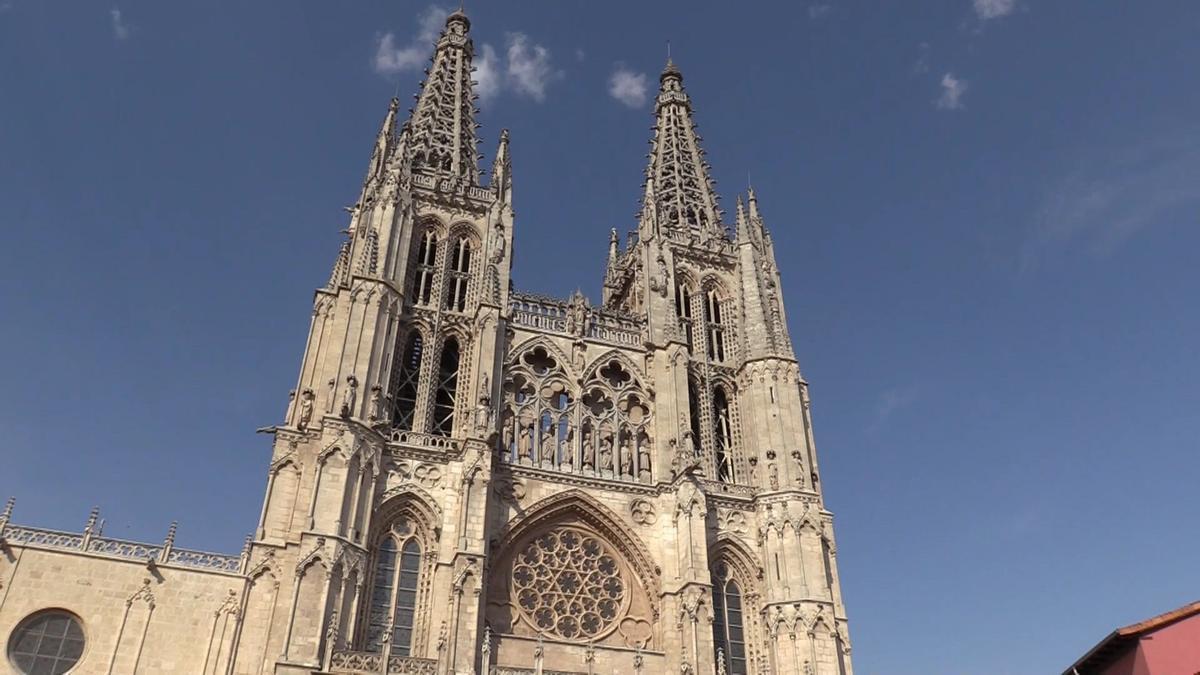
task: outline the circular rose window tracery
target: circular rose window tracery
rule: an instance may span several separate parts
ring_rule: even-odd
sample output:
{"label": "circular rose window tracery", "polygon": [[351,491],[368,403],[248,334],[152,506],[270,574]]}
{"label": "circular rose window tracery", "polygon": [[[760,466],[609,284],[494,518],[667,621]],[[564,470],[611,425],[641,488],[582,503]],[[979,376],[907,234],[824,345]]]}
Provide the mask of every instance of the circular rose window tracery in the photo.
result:
{"label": "circular rose window tracery", "polygon": [[568,639],[592,639],[612,628],[622,613],[626,598],[626,584],[616,557],[594,534],[571,528],[560,528],[541,535],[530,541],[514,560],[512,581],[515,603],[526,620],[539,631]]}

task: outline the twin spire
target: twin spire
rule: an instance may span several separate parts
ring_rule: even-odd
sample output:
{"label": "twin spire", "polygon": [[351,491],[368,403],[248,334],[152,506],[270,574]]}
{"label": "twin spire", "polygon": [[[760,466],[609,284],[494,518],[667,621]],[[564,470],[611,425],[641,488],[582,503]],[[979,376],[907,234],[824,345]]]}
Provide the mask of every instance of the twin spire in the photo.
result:
{"label": "twin spire", "polygon": [[407,146],[413,172],[459,180],[471,186],[479,183],[479,161],[475,99],[472,77],[473,44],[469,36],[470,21],[462,11],[458,10],[448,16],[443,30],[437,42],[434,54],[409,121]]}
{"label": "twin spire", "polygon": [[643,200],[643,228],[648,227],[645,222],[647,210],[654,215],[658,231],[671,231],[699,235],[724,234],[720,209],[714,187],[692,116],[691,104],[682,84],[682,74],[669,58],[666,66],[660,77],[660,89],[655,102],[656,123],[650,151]]}

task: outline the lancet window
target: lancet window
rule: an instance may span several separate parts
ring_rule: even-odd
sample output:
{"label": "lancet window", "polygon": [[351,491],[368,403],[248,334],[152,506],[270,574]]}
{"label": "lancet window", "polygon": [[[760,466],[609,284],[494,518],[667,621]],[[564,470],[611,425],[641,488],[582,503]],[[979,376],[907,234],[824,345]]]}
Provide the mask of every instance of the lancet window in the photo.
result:
{"label": "lancet window", "polygon": [[413,281],[409,293],[409,302],[415,305],[430,305],[432,298],[432,292],[436,268],[437,248],[438,243],[436,233],[431,229],[427,229],[419,238],[415,261]]}
{"label": "lancet window", "polygon": [[705,295],[704,316],[707,341],[707,355],[710,361],[721,362],[725,361],[725,329],[722,318],[722,302],[716,290],[709,290]]}
{"label": "lancet window", "polygon": [[458,340],[450,336],[444,341],[439,362],[433,410],[433,433],[449,437],[453,432],[457,399],[457,390],[460,353]]}
{"label": "lancet window", "polygon": [[680,333],[684,336],[688,350],[692,350],[693,340],[693,323],[692,318],[691,295],[690,291],[684,281],[676,284],[675,301],[676,313],[679,321]]}
{"label": "lancet window", "polygon": [[393,363],[390,383],[392,387],[391,398],[393,403],[392,422],[394,427],[404,430],[412,430],[414,426],[416,406],[418,398],[420,368],[424,346],[424,340],[420,331],[413,328],[397,350]]}
{"label": "lancet window", "polygon": [[381,652],[385,642],[389,642],[392,655],[407,656],[412,652],[417,612],[421,590],[421,544],[414,529],[408,521],[402,518],[394,523],[389,531],[380,540],[375,549],[364,646],[368,652]]}
{"label": "lancet window", "polygon": [[713,402],[714,434],[714,453],[718,480],[725,482],[733,482],[732,445],[732,429],[730,420],[729,405],[724,389],[719,386],[714,388]]}
{"label": "lancet window", "polygon": [[725,671],[731,675],[744,675],[748,674],[743,601],[741,589],[736,581],[729,576],[727,566],[722,564],[715,570],[714,577],[713,601],[714,619],[713,624],[714,644],[719,651],[719,658],[724,659]]}
{"label": "lancet window", "polygon": [[467,299],[468,283],[470,279],[471,249],[470,240],[465,236],[461,236],[454,242],[449,263],[446,299],[446,309],[454,311],[465,311]]}

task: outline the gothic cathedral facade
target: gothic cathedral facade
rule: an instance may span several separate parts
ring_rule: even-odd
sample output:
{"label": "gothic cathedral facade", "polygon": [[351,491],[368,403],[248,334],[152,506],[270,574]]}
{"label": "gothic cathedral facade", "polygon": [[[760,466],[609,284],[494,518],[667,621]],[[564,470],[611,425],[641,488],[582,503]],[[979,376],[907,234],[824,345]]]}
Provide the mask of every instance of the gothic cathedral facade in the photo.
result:
{"label": "gothic cathedral facade", "polygon": [[[514,241],[513,182],[508,133],[503,131],[486,181],[480,168],[468,18],[457,11],[447,19],[411,116],[400,120],[394,98],[377,136],[364,184],[327,284],[315,292],[310,332],[285,421],[276,427],[263,508],[253,540],[225,570],[185,571],[183,560],[158,547],[153,574],[99,624],[122,623],[115,641],[91,627],[95,665],[76,672],[201,672],[199,665],[149,668],[154,639],[172,641],[151,615],[171,597],[167,584],[192,573],[196,599],[211,585],[216,620],[203,619],[203,673],[263,674],[360,673],[628,673],[852,675],[846,612],[841,598],[832,517],[822,499],[807,389],[790,342],[775,251],[752,190],[727,229],[699,142],[681,72],[670,62],[661,74],[639,223],[624,241],[611,231],[601,300],[594,304],[577,292],[566,300],[520,293],[510,283]],[[8,524],[10,509],[0,516],[0,543],[25,554],[46,541]],[[0,605],[0,637],[38,607],[34,600],[22,611]],[[20,594],[19,574],[0,558],[0,583]]]}

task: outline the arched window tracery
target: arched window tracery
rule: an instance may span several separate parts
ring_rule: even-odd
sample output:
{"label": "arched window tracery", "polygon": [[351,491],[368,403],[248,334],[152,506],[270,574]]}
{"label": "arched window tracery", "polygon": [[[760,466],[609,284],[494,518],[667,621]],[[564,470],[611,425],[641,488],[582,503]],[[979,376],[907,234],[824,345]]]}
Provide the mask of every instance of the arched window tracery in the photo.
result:
{"label": "arched window tracery", "polygon": [[433,433],[444,436],[449,436],[453,433],[458,392],[457,388],[460,362],[460,350],[458,340],[452,336],[444,340],[439,361],[433,410]]}
{"label": "arched window tracery", "polygon": [[714,618],[713,622],[714,644],[720,656],[725,662],[725,671],[731,675],[746,675],[748,671],[747,662],[745,613],[743,602],[742,589],[729,573],[728,565],[720,564],[714,572],[713,583],[713,604]]}
{"label": "arched window tracery", "polygon": [[469,238],[463,234],[454,242],[449,262],[445,308],[454,311],[465,311],[467,302],[468,285],[470,278],[470,271],[472,251]]}
{"label": "arched window tracery", "polygon": [[427,306],[431,304],[434,279],[435,275],[438,243],[437,235],[433,228],[428,228],[419,236],[417,250],[414,260],[414,271],[412,284],[409,291],[409,302],[414,305]]}
{"label": "arched window tracery", "polygon": [[424,589],[428,585],[422,577],[423,559],[422,533],[405,517],[401,516],[392,521],[390,527],[378,539],[374,549],[370,591],[366,611],[366,625],[363,634],[363,648],[369,652],[381,652],[387,642],[393,655],[410,656],[417,645],[416,640]]}
{"label": "arched window tracery", "polygon": [[689,352],[693,349],[693,329],[691,292],[686,282],[681,280],[676,284],[675,295],[675,306],[681,334],[684,338]]}
{"label": "arched window tracery", "polygon": [[580,391],[573,385],[564,368],[545,348],[538,346],[525,352],[510,364],[504,388],[505,398],[502,425],[502,453],[505,461],[610,478],[650,482],[652,475],[652,443],[648,400],[640,384],[626,366],[614,359],[598,367]]}
{"label": "arched window tracery", "polygon": [[419,388],[420,371],[424,346],[424,339],[420,329],[413,328],[397,349],[393,362],[391,377],[392,424],[396,428],[411,431],[414,427]]}

